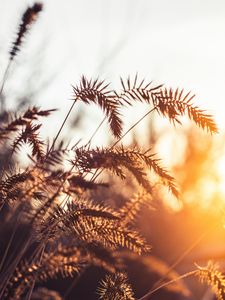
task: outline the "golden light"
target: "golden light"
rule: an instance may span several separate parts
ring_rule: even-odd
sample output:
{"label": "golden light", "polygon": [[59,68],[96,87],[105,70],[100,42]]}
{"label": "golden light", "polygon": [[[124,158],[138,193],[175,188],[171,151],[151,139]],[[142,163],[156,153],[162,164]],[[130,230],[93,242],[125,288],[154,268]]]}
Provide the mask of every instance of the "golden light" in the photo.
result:
{"label": "golden light", "polygon": [[223,197],[224,195],[224,203],[225,201],[225,156],[224,156],[218,160],[216,164],[216,168],[218,172],[218,176],[219,180],[218,185],[218,191]]}

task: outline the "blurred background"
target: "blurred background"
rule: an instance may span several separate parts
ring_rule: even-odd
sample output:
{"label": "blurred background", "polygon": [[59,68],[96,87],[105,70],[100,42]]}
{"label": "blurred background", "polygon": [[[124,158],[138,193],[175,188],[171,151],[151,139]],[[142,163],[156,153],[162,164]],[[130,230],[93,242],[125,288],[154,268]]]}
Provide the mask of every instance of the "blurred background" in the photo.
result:
{"label": "blurred background", "polygon": [[[23,72],[19,71],[21,81],[15,89],[25,89],[25,84],[31,86],[31,82],[25,82],[22,73],[28,72],[26,66],[32,64],[36,67],[35,78],[33,85],[37,90],[41,81],[47,83],[41,91],[36,100],[39,104],[59,107],[61,112],[67,111],[69,104],[67,100],[71,97],[71,85],[75,85],[82,74],[91,77],[99,77],[111,82],[114,87],[118,84],[120,76],[135,75],[138,71],[140,78],[174,87],[181,87],[196,94],[198,104],[208,108],[210,112],[214,114],[219,124],[220,129],[225,128],[223,120],[223,86],[225,75],[225,44],[224,40],[225,32],[225,4],[223,0],[207,1],[189,1],[143,0],[139,1],[131,0],[92,0],[68,0],[64,3],[58,0],[45,0],[43,13],[27,38],[21,53],[16,62],[23,66]],[[8,51],[15,36],[21,14],[32,1],[24,0],[0,0],[0,31],[1,71],[2,73],[7,62]]]}
{"label": "blurred background", "polygon": [[[124,142],[129,145],[138,142],[144,147],[151,147],[158,155],[176,179],[181,191],[181,201],[174,200],[169,194],[159,195],[159,201],[154,204],[154,209],[143,213],[139,224],[152,246],[154,255],[169,264],[207,232],[193,250],[177,268],[181,274],[193,268],[193,261],[204,265],[210,258],[219,261],[222,269],[225,265],[225,237],[222,221],[223,210],[225,199],[225,149],[224,140],[225,120],[224,116],[225,50],[225,2],[221,0],[207,1],[125,0],[68,0],[63,2],[58,0],[45,0],[43,12],[27,36],[20,52],[12,66],[4,91],[7,109],[21,108],[25,105],[38,105],[46,109],[55,108],[59,109],[45,125],[44,137],[54,136],[71,104],[72,92],[72,85],[77,85],[82,74],[90,78],[98,77],[112,83],[112,88],[118,88],[120,77],[135,76],[137,71],[140,77],[157,84],[163,83],[167,86],[183,88],[196,94],[195,103],[214,116],[219,128],[219,135],[211,136],[182,119],[184,126],[173,127],[168,121],[154,116],[142,123]],[[34,1],[20,0],[0,0],[0,76],[2,77],[8,62],[9,52],[23,12]],[[76,141],[90,135],[90,128],[95,128],[102,119],[101,112],[94,107],[85,107],[81,104],[76,107],[63,134],[67,140]],[[214,299],[208,288],[197,285],[195,281],[186,282],[193,294],[157,294],[151,299],[199,299],[207,300]],[[136,270],[130,276],[139,297],[157,280],[151,276],[140,277]],[[148,110],[145,105],[138,105],[125,113],[124,121],[127,128]],[[80,281],[74,294],[81,299],[91,299],[96,282],[90,281],[90,292],[85,290],[86,279]],[[106,127],[95,136],[94,144],[101,146],[112,141]],[[87,278],[93,278],[97,281],[102,275],[91,269]],[[211,231],[210,227],[221,219],[221,224]],[[112,195],[115,201],[119,195]],[[66,288],[62,285],[61,292]]]}

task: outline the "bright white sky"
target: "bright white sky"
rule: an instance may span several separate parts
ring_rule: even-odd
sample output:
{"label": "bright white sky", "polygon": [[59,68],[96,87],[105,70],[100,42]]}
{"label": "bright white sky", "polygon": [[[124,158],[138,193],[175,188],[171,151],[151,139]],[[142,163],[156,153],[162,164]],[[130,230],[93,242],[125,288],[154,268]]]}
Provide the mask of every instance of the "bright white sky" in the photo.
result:
{"label": "bright white sky", "polygon": [[[66,112],[70,106],[71,84],[75,85],[82,74],[89,76],[97,76],[117,84],[120,76],[133,75],[137,72],[148,80],[153,80],[157,83],[164,83],[168,86],[185,88],[187,91],[192,90],[197,96],[195,102],[216,116],[220,129],[225,129],[225,95],[224,91],[225,81],[225,0],[169,0],[44,0],[45,9],[26,41],[23,51],[24,54],[28,54],[28,50],[45,49],[46,73],[57,71],[58,75],[52,79],[53,83],[42,98],[47,100],[47,104],[38,99],[39,103],[47,107],[59,107],[62,113]],[[4,57],[14,36],[22,13],[33,1],[23,0],[0,0],[0,54]],[[1,73],[4,68],[4,59],[0,59]]]}

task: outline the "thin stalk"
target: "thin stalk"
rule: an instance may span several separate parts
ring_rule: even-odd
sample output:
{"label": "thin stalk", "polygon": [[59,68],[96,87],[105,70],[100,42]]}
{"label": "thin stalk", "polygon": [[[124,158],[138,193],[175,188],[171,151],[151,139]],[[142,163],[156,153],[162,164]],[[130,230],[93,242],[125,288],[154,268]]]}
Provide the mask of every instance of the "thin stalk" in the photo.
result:
{"label": "thin stalk", "polygon": [[25,244],[23,250],[22,248],[18,256],[12,263],[9,267],[7,271],[3,274],[2,275],[2,280],[0,280],[1,284],[0,283],[0,287],[2,287],[0,294],[0,299],[2,299],[1,297],[2,297],[4,293],[8,283],[10,279],[10,276],[14,271],[16,267],[20,261],[26,251],[30,245],[32,238],[30,237]]}
{"label": "thin stalk", "polygon": [[[156,109],[156,107],[153,108],[146,113],[139,119],[118,139],[117,140],[113,145],[109,148],[110,150],[114,148],[126,135],[134,128],[146,117]],[[103,172],[103,169],[98,170],[98,168],[94,173],[91,179],[93,181],[95,181],[99,175]]]}
{"label": "thin stalk", "polygon": [[[24,244],[20,251],[16,257],[11,263],[8,267],[8,268],[0,277],[0,289],[2,286],[2,289],[0,293],[0,299],[4,292],[13,273],[15,269],[19,263],[24,254],[32,243],[33,241],[33,237],[31,236],[29,236],[27,240]],[[38,252],[41,249],[39,248],[35,250]],[[32,225],[33,218],[30,223],[31,227]],[[2,281],[1,279],[2,277]]]}
{"label": "thin stalk", "polygon": [[13,231],[11,235],[7,246],[4,252],[4,254],[1,261],[0,266],[0,272],[2,268],[4,263],[10,247],[12,243],[14,237],[18,226],[18,220],[16,219],[14,226]]}
{"label": "thin stalk", "polygon": [[[12,60],[10,59],[7,66],[3,76],[2,82],[0,90],[0,96],[1,98],[4,89],[5,83],[8,77],[9,73],[10,65],[11,67]],[[2,113],[4,109],[4,104],[5,104],[2,96],[1,103],[1,109]]]}
{"label": "thin stalk", "polygon": [[145,114],[137,121],[119,138],[110,148],[111,149],[113,149],[127,134],[135,127],[146,117],[156,109],[156,107],[154,107]]}
{"label": "thin stalk", "polygon": [[30,300],[32,295],[35,284],[35,280],[33,280],[31,287],[25,300]]}
{"label": "thin stalk", "polygon": [[90,147],[90,145],[94,137],[97,133],[98,131],[101,127],[105,121],[107,117],[105,116],[98,126],[95,130],[86,144],[85,147],[88,146]]}
{"label": "thin stalk", "polygon": [[[33,292],[33,290],[35,286],[36,278],[37,277],[36,275],[33,281],[27,296],[26,299],[26,300],[30,300]],[[39,262],[41,263],[45,249],[45,244],[40,251],[41,251],[40,256]]]}
{"label": "thin stalk", "polygon": [[[5,274],[1,275],[3,276],[2,280],[3,279],[0,285],[1,288],[2,286],[2,290],[0,293],[0,300],[8,284],[8,282],[10,279],[11,274],[13,273],[21,258],[24,254],[27,249],[31,244],[32,240],[32,237],[29,237],[24,247],[20,252],[17,257],[9,267],[8,270],[6,270]],[[39,255],[40,251],[45,248],[46,245],[42,242],[42,244],[36,250],[34,255],[33,253],[33,259],[34,259]],[[56,197],[56,194],[58,194],[66,179],[65,179],[58,189],[58,190],[54,196]],[[37,214],[37,212],[32,219],[30,223],[31,227],[32,226]],[[47,234],[47,238],[48,240],[48,236]]]}
{"label": "thin stalk", "polygon": [[64,126],[74,106],[75,106],[76,100],[74,100],[68,112],[61,125],[53,141],[52,145],[48,151],[46,155],[46,157],[48,156],[50,152],[54,149],[55,144],[60,134],[61,133]]}
{"label": "thin stalk", "polygon": [[[49,236],[48,229],[49,231],[49,227],[48,226],[46,234],[44,239],[36,250],[32,255],[30,259],[31,263],[39,254],[39,253],[43,247],[46,247],[48,240]],[[60,191],[62,187],[67,179],[66,177],[58,188],[58,190],[55,195],[59,194]],[[64,207],[66,204],[66,200],[67,200],[69,196],[67,195],[66,195],[61,204]],[[35,214],[30,223],[30,225],[32,225],[36,218],[37,214]],[[74,167],[73,165],[68,173],[70,174],[72,171]],[[63,205],[64,200],[65,202]],[[57,222],[58,224],[58,221]]]}
{"label": "thin stalk", "polygon": [[10,266],[14,263],[15,259],[20,252],[19,248],[20,249],[22,249],[22,244],[25,244],[25,240],[22,239],[26,236],[21,235],[17,243],[16,247],[14,247],[12,252],[10,256],[8,258],[7,256],[7,261],[5,263],[3,270],[2,269],[3,275],[5,271],[6,272],[9,267],[10,269]]}
{"label": "thin stalk", "polygon": [[152,289],[149,292],[149,293],[154,290],[155,286],[157,289],[157,286],[163,282],[163,281],[172,270],[188,255],[203,239],[216,227],[221,224],[221,222],[217,222],[217,223],[212,225],[208,230],[203,233],[187,248],[174,262],[169,268],[165,274],[154,284]]}
{"label": "thin stalk", "polygon": [[154,293],[162,288],[163,288],[173,283],[185,278],[195,275],[198,271],[199,270],[193,270],[193,271],[186,273],[174,279],[164,283],[158,287],[150,291],[146,294],[137,300],[143,300],[148,298],[146,297],[148,297]]}
{"label": "thin stalk", "polygon": [[[93,133],[88,141],[84,146],[84,147],[88,147],[88,149],[90,149],[91,143],[94,137],[105,121],[107,117],[105,116],[98,126]],[[85,177],[88,173],[88,172],[83,176]],[[97,172],[93,173],[96,174],[96,173]]]}

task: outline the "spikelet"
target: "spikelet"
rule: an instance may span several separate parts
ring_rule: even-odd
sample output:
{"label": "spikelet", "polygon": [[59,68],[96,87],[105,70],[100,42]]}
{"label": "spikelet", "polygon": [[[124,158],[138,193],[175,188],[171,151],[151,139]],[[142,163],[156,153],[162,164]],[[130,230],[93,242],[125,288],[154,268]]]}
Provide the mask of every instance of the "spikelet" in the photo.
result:
{"label": "spikelet", "polygon": [[[39,239],[43,239],[46,234],[53,239],[63,233],[64,237],[72,235],[75,238],[81,243],[96,243],[109,250],[114,250],[121,247],[128,249],[139,254],[145,253],[150,251],[150,247],[138,232],[127,227],[121,222],[116,212],[114,212],[110,209],[103,206],[94,205],[90,202],[88,206],[78,205],[78,203],[68,202],[66,210],[59,206],[55,206],[49,216],[43,223],[37,226],[37,232]],[[41,214],[40,210],[39,216]]]}
{"label": "spikelet", "polygon": [[140,188],[140,191],[134,195],[131,199],[128,199],[124,205],[120,208],[119,212],[121,220],[121,221],[124,226],[129,224],[131,225],[135,225],[135,224],[138,219],[139,214],[140,216],[140,210],[144,207],[148,208],[150,207],[151,199],[151,194],[147,193],[145,190]]}
{"label": "spikelet", "polygon": [[23,296],[26,290],[32,286],[32,282],[35,280],[38,282],[42,282],[50,278],[55,278],[59,275],[63,277],[72,277],[78,273],[85,262],[79,250],[75,248],[67,248],[60,244],[59,244],[56,250],[48,253],[44,253],[43,256],[42,261],[31,263],[31,264],[27,261],[22,261],[16,269],[14,274],[8,284],[6,289],[5,294],[3,299],[18,300],[23,299]]}
{"label": "spikelet", "polygon": [[206,113],[192,102],[192,101],[195,96],[190,93],[183,94],[183,89],[178,89],[174,90],[165,88],[153,94],[153,103],[158,113],[167,118],[173,123],[177,123],[181,124],[179,117],[182,116],[187,115],[190,120],[194,121],[195,124],[201,128],[206,130],[212,134],[218,133],[218,129],[214,120],[212,116]]}
{"label": "spikelet", "polygon": [[134,80],[132,81],[129,76],[127,80],[121,79],[122,93],[115,92],[115,97],[119,102],[124,103],[131,105],[135,101],[145,102],[149,104],[153,104],[154,107],[157,112],[164,117],[168,118],[173,124],[177,123],[181,124],[179,117],[187,115],[189,119],[195,122],[195,124],[213,134],[218,132],[218,129],[214,121],[212,116],[206,113],[192,102],[192,101],[195,96],[189,92],[185,94],[184,93],[183,89],[175,89],[163,87],[163,85],[153,86],[151,81],[147,83],[143,80],[139,82],[137,75],[136,75]]}
{"label": "spikelet", "polygon": [[111,91],[107,89],[109,84],[105,84],[105,81],[93,80],[89,80],[82,76],[79,86],[73,86],[74,96],[74,101],[79,100],[87,104],[94,103],[98,105],[103,111],[107,117],[110,128],[113,134],[117,138],[121,137],[122,130],[122,122],[119,110],[119,104],[117,100],[112,96]]}
{"label": "spikelet", "polygon": [[[51,113],[55,111],[55,109],[47,110],[41,110],[38,108],[34,106],[35,107],[29,108],[25,111],[25,113],[20,116],[17,116],[17,114],[14,115],[12,120],[9,120],[0,126],[0,142],[4,142],[5,139],[8,139],[11,134],[17,132],[22,126],[22,128],[32,121],[36,121],[40,117],[46,117],[50,115]],[[9,117],[6,118],[9,119]]]}
{"label": "spikelet", "polygon": [[30,174],[27,172],[20,172],[22,173],[17,173],[12,175],[8,175],[6,179],[0,181],[0,207],[4,205],[5,202],[10,203],[11,203],[18,200],[18,199],[23,193],[23,184],[29,180],[30,178]]}
{"label": "spikelet", "polygon": [[92,169],[96,169],[100,168],[107,169],[122,179],[126,178],[124,171],[124,169],[128,170],[135,178],[142,187],[149,192],[151,192],[151,185],[146,173],[146,169],[148,168],[154,171],[161,179],[163,184],[167,186],[174,196],[178,197],[179,193],[176,187],[173,177],[168,174],[167,170],[160,166],[160,160],[156,158],[154,154],[149,154],[148,151],[144,153],[140,150],[136,148],[126,149],[124,147],[116,148],[106,148],[86,149],[84,147],[76,150],[76,158],[75,162],[81,171],[89,171]]}
{"label": "spikelet", "polygon": [[18,31],[16,40],[13,42],[13,46],[10,52],[10,61],[12,61],[19,51],[25,35],[32,24],[37,19],[38,15],[42,10],[43,6],[41,3],[37,2],[31,7],[28,7],[24,14],[23,14],[20,26],[19,27],[19,31]]}
{"label": "spikelet", "polygon": [[32,148],[32,156],[37,158],[38,159],[42,159],[44,156],[44,150],[43,148],[44,142],[40,140],[38,132],[41,126],[41,124],[37,125],[32,124],[32,122],[30,122],[26,124],[26,126],[15,140],[13,143],[13,147],[12,148],[13,152],[17,150],[18,150],[23,143],[25,143],[29,144]]}
{"label": "spikelet", "polygon": [[100,282],[100,286],[98,287],[97,292],[99,295],[99,299],[106,300],[135,300],[134,295],[132,289],[130,285],[127,281],[127,275],[124,273],[117,273],[115,274],[106,276],[105,279]]}
{"label": "spikelet", "polygon": [[133,80],[129,77],[125,80],[121,78],[120,77],[120,81],[122,86],[122,92],[120,93],[115,92],[115,95],[120,102],[125,103],[132,106],[132,102],[137,101],[151,103],[152,99],[154,93],[160,90],[160,89],[163,85],[161,84],[157,86],[152,86],[152,82],[148,82],[146,83],[145,79],[139,81],[137,74],[136,75],[134,80]]}
{"label": "spikelet", "polygon": [[211,286],[212,289],[216,295],[217,299],[220,300],[224,300],[225,298],[225,278],[223,274],[219,271],[217,267],[213,262],[209,261],[207,266],[205,267],[201,267],[197,265],[198,270],[196,273],[202,283],[206,283]]}

